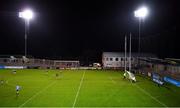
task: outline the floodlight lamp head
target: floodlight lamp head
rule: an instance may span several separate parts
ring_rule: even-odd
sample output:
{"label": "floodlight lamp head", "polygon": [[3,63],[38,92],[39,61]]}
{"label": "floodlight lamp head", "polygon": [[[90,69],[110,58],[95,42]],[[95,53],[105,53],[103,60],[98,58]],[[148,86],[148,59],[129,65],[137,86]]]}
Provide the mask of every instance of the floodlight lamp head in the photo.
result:
{"label": "floodlight lamp head", "polygon": [[145,7],[141,7],[141,8],[135,11],[134,13],[135,17],[141,18],[145,18],[148,14],[148,9]]}
{"label": "floodlight lamp head", "polygon": [[22,12],[19,12],[19,17],[21,18],[25,18],[23,19],[29,20],[33,18],[33,12],[30,10],[28,9]]}

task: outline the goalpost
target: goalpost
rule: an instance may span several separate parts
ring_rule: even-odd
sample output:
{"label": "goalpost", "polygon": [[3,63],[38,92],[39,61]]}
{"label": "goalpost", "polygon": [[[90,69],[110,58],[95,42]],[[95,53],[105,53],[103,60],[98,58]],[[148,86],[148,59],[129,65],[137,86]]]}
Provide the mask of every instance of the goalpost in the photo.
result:
{"label": "goalpost", "polygon": [[129,64],[129,71],[127,71],[126,67],[127,69],[126,65],[127,55],[126,57],[127,49],[127,38],[125,35],[125,57],[124,61],[125,65],[124,63],[125,68],[124,69],[125,73],[123,74],[125,79],[126,78],[127,78],[131,80],[132,81],[136,82],[136,79],[134,74],[132,73],[131,72],[131,32],[130,34],[130,41],[129,45],[130,43],[129,48],[129,60],[128,58]]}

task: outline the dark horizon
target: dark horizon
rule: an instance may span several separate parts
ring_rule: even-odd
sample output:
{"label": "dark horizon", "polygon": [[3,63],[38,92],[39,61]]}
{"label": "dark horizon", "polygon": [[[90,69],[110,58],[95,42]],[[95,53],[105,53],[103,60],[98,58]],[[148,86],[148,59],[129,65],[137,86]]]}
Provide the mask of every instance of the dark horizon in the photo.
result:
{"label": "dark horizon", "polygon": [[40,58],[48,58],[71,59],[78,59],[86,61],[93,61],[93,62],[101,60],[101,55],[103,51],[110,52],[114,51],[117,52],[124,52],[124,36],[132,32],[132,51],[137,53],[138,47],[138,19],[134,17],[134,12],[139,6],[144,5],[149,8],[149,16],[144,21],[142,25],[141,38],[141,52],[157,54],[156,55],[161,58],[180,58],[180,54],[179,47],[180,45],[178,37],[179,31],[178,32],[179,22],[178,17],[179,13],[177,1],[162,0],[164,1],[156,0],[134,0],[130,1],[122,0],[97,1],[93,0],[89,1],[72,1],[62,0],[58,1],[38,0],[23,0],[25,1],[17,0],[12,1],[10,0],[0,1],[0,37],[1,35],[0,44],[0,55],[24,55],[24,20],[18,17],[18,12],[26,8],[31,8],[35,13],[35,18],[30,23],[28,38],[28,55]]}

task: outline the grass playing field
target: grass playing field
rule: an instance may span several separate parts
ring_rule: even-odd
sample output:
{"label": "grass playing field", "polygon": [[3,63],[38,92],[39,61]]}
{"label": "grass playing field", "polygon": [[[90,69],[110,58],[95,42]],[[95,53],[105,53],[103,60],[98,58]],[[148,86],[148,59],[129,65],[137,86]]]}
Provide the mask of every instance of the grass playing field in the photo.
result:
{"label": "grass playing field", "polygon": [[[137,83],[132,83],[125,79],[123,79],[123,72],[106,70],[48,70],[48,73],[44,70],[28,70],[17,70],[17,74],[12,74],[12,70],[0,70],[0,80],[3,79],[4,83],[0,85],[0,106],[3,107],[12,107],[10,106],[17,107],[135,107],[142,107],[140,106],[149,107],[163,107],[180,106],[180,88],[173,86],[169,84],[165,85],[168,87],[159,87],[151,81],[145,78],[136,75]],[[21,87],[20,93],[18,97],[16,95],[15,87],[18,83]],[[59,75],[56,78],[56,73]]]}

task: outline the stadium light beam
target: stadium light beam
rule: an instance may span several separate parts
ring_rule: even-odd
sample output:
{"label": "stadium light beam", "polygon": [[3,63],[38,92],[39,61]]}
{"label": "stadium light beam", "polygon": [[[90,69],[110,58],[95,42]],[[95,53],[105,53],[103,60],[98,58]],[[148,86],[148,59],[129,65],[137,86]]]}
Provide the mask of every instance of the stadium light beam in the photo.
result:
{"label": "stadium light beam", "polygon": [[[134,16],[138,18],[139,18],[139,37],[138,42],[139,40],[138,45],[138,51],[139,55],[138,58],[140,55],[141,41],[141,23],[142,19],[143,19],[147,16],[149,12],[148,13],[148,8],[144,6],[140,8],[139,9],[134,11]],[[139,60],[138,59],[138,61],[139,61]],[[139,62],[138,63],[139,65]]]}
{"label": "stadium light beam", "polygon": [[34,16],[33,12],[29,9],[27,9],[21,12],[19,12],[19,17],[24,19],[25,21],[25,58],[27,55],[27,32],[29,24],[29,22]]}

